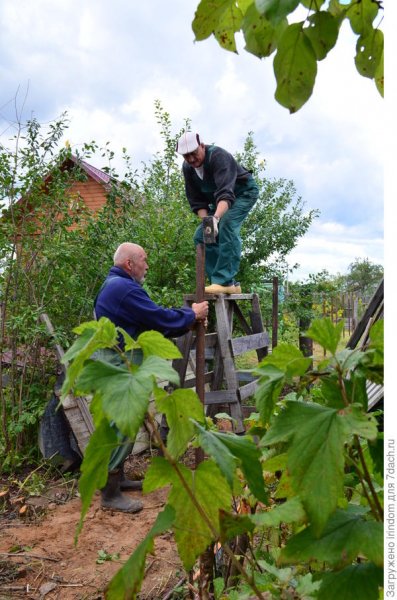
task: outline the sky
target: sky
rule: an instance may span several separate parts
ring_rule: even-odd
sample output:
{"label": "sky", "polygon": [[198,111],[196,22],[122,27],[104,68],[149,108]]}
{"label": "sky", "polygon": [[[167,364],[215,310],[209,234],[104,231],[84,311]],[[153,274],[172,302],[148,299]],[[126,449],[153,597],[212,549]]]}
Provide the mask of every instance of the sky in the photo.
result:
{"label": "sky", "polygon": [[[71,0],[64,2],[57,0],[0,0],[0,141],[6,143],[13,136],[16,113],[22,121],[34,116],[42,123],[51,122],[66,110],[71,121],[66,136],[73,150],[92,140],[103,146],[106,142],[118,155],[125,146],[136,169],[163,147],[155,115],[155,101],[159,100],[164,110],[169,113],[174,131],[179,131],[187,118],[206,143],[214,142],[233,153],[242,149],[247,133],[252,131],[259,154],[266,162],[266,177],[292,179],[307,211],[318,208],[320,215],[288,258],[288,263],[301,265],[290,278],[302,280],[326,268],[331,274],[344,273],[357,258],[384,265],[384,161],[385,105],[372,80],[361,77],[354,68],[355,38],[346,22],[342,27],[337,45],[319,65],[313,96],[298,112],[292,115],[274,100],[275,82],[271,58],[261,60],[245,51],[242,35],[237,36],[238,55],[222,50],[214,38],[195,43],[191,25],[199,0],[149,0],[145,2],[133,0]],[[97,168],[103,166],[99,158],[92,162]]]}

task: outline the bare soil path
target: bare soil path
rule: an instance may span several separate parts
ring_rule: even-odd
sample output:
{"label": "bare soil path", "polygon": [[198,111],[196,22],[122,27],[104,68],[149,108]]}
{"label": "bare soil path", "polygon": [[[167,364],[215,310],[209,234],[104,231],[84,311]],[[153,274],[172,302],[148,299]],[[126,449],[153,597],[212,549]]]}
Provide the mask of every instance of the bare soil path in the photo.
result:
{"label": "bare soil path", "polygon": [[[0,510],[0,600],[23,598],[34,600],[97,600],[105,598],[104,591],[109,581],[145,536],[166,502],[166,491],[162,490],[145,495],[140,492],[129,492],[134,497],[143,499],[144,509],[139,513],[131,515],[101,509],[99,492],[95,497],[86,518],[77,546],[74,545],[74,534],[80,515],[81,502],[76,492],[76,485],[71,496],[61,480],[54,483],[39,496],[27,497],[11,489],[7,501]],[[172,535],[168,532],[155,540],[155,554],[147,560],[145,577],[139,598],[143,600],[162,600],[184,575]],[[139,470],[143,471],[151,457],[140,458]],[[24,517],[20,512],[21,506],[27,506]],[[126,473],[131,477],[131,471],[126,463]],[[136,465],[137,460],[135,456],[132,464]],[[0,485],[4,489],[4,480]]]}

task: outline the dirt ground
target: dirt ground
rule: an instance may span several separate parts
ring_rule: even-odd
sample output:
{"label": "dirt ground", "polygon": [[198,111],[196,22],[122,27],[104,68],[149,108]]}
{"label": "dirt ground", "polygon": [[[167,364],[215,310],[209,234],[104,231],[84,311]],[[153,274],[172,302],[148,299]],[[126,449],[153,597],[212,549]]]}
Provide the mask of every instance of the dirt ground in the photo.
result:
{"label": "dirt ground", "polygon": [[[23,598],[35,600],[97,600],[105,598],[104,590],[108,582],[143,539],[166,502],[166,490],[145,495],[141,492],[129,492],[133,497],[142,499],[145,508],[139,513],[130,515],[101,509],[99,491],[95,496],[88,513],[76,548],[74,544],[75,527],[79,520],[81,504],[75,480],[66,482],[60,479],[53,482],[38,496],[29,496],[17,486],[10,486],[8,482],[0,481],[0,490],[8,489],[9,493],[0,506],[0,600]],[[172,534],[167,533],[155,539],[155,554],[148,556],[145,575],[139,599],[144,600],[162,600],[173,598],[172,590],[184,576]],[[150,455],[130,458],[125,465],[126,474],[133,479],[141,478],[150,460]]]}

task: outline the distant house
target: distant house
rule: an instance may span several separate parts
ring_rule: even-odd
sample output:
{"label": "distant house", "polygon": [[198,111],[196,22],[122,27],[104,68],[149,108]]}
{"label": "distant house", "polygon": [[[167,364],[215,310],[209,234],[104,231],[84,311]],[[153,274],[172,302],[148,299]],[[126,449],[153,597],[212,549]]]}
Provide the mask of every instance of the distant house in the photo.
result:
{"label": "distant house", "polygon": [[[46,176],[36,184],[35,193],[30,192],[20,197],[14,204],[3,211],[2,221],[11,219],[17,226],[16,234],[18,239],[22,235],[40,235],[42,230],[41,221],[44,216],[50,216],[55,222],[64,216],[86,211],[90,214],[96,214],[106,205],[109,192],[116,181],[108,173],[95,167],[70,153],[57,168],[56,173],[62,173],[69,172],[71,176],[64,180],[59,196],[54,190],[54,171],[50,170]],[[71,224],[67,229],[74,229],[75,225]]]}
{"label": "distant house", "polygon": [[78,198],[82,200],[85,206],[90,212],[95,213],[99,211],[106,204],[107,196],[111,186],[111,178],[109,174],[72,155],[61,164],[61,169],[73,169],[77,164],[86,175],[86,180],[75,180],[69,189],[68,194],[73,198]]}

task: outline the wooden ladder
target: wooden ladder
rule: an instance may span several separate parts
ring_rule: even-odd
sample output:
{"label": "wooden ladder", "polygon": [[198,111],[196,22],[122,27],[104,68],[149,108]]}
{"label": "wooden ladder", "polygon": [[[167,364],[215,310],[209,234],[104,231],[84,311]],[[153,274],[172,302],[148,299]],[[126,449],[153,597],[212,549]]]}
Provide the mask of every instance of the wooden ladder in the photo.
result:
{"label": "wooden ladder", "polygon": [[[205,374],[206,389],[204,402],[207,414],[213,416],[222,409],[228,410],[233,420],[233,428],[236,433],[243,433],[245,429],[243,421],[243,402],[255,393],[257,386],[257,379],[253,378],[251,374],[236,369],[236,357],[255,349],[259,362],[268,354],[269,344],[269,336],[263,325],[258,294],[248,294],[214,295],[206,294],[205,299],[209,301],[210,305],[214,304],[216,325],[216,331],[205,335],[205,349],[206,361],[213,363],[212,369]],[[195,334],[191,331],[175,341],[181,352],[182,358],[174,361],[173,366],[177,371],[180,377],[182,388],[195,387],[196,380],[195,365]],[[249,322],[240,307],[240,303],[250,301]],[[234,323],[236,319],[244,335],[233,337]],[[195,299],[193,295],[184,296],[185,305],[191,306]],[[189,365],[194,377],[187,377]]]}

